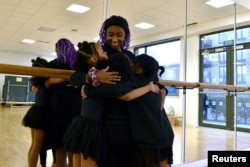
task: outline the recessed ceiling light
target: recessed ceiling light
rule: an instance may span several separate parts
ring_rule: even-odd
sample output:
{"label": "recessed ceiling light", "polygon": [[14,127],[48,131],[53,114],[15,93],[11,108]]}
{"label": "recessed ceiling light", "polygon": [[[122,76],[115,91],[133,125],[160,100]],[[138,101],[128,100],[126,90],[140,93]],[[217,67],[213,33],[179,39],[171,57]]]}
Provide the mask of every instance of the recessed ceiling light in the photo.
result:
{"label": "recessed ceiling light", "polygon": [[83,13],[89,10],[91,8],[88,7],[76,4],[74,4],[70,5],[67,9],[69,11],[79,13]]}
{"label": "recessed ceiling light", "polygon": [[143,29],[148,29],[154,27],[154,25],[148,23],[142,22],[137,24],[136,23],[135,27]]}
{"label": "recessed ceiling light", "polygon": [[52,32],[56,30],[54,28],[46,27],[41,26],[42,27],[40,27],[37,29],[41,31]]}
{"label": "recessed ceiling light", "polygon": [[211,1],[207,1],[206,4],[210,5],[217,8],[223,7],[229,5],[233,4],[235,3],[231,0],[209,0]]}
{"label": "recessed ceiling light", "polygon": [[27,39],[23,39],[22,42],[23,43],[31,44],[35,43],[35,40]]}

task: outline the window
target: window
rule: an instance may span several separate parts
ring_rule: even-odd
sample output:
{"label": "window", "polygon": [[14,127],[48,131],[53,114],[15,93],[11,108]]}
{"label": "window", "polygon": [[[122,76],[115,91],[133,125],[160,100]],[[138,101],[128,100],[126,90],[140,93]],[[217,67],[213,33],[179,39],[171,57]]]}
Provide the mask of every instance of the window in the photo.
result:
{"label": "window", "polygon": [[[211,34],[202,35],[201,38],[201,49],[205,49],[224,46],[229,46],[234,44],[234,30],[228,30],[223,32],[218,32]],[[244,28],[240,28],[236,30],[236,34],[237,44],[245,43],[250,42],[250,27],[246,27]]]}
{"label": "window", "polygon": [[[162,41],[135,47],[134,50],[135,55],[143,54],[144,53],[149,55],[155,58],[159,63],[159,65],[164,67],[165,68],[165,72],[163,74],[160,78],[160,79],[165,80],[180,80],[180,56],[181,46],[180,39],[176,39],[174,40],[170,40]],[[176,89],[172,87],[167,87],[169,94],[167,95],[179,95],[179,91]]]}

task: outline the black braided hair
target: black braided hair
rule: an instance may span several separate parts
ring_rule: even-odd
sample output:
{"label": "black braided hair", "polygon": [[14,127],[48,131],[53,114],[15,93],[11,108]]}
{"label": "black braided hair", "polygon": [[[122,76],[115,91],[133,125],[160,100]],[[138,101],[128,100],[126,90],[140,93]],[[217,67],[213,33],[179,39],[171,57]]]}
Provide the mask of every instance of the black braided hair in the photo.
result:
{"label": "black braided hair", "polygon": [[142,69],[142,73],[138,75],[145,77],[151,80],[156,83],[158,83],[158,78],[159,64],[153,57],[146,54],[142,54],[137,56],[136,57],[134,61],[133,60],[134,67]]}
{"label": "black braided hair", "polygon": [[121,80],[124,81],[131,80],[133,76],[133,73],[131,67],[131,63],[132,63],[128,57],[128,56],[122,53],[118,53],[113,55],[108,59],[109,72],[110,71],[114,71],[119,72],[120,77],[121,75]]}
{"label": "black braided hair", "polygon": [[94,55],[98,56],[98,52],[96,51],[95,46],[96,43],[92,42],[83,41],[78,43],[78,48],[79,48],[76,55],[76,59],[73,65],[73,67],[77,70],[79,70],[83,72],[87,72],[92,66],[89,62],[89,58]]}
{"label": "black braided hair", "polygon": [[45,59],[40,57],[35,58],[37,59],[33,59],[31,60],[32,64],[32,67],[45,67],[48,63],[49,62]]}

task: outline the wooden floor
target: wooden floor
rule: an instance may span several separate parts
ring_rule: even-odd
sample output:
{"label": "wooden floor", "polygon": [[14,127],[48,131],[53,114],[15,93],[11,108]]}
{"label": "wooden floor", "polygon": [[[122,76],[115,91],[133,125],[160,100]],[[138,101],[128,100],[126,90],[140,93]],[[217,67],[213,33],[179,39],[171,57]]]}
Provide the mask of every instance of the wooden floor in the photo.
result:
{"label": "wooden floor", "polygon": [[[21,125],[21,121],[28,107],[19,106],[19,107],[14,106],[10,107],[0,106],[0,167],[27,167],[27,153],[29,148],[30,142],[30,129],[26,128]],[[207,150],[234,150],[234,132],[225,130],[212,129],[208,128],[200,127],[198,128],[186,128],[185,157],[185,163],[191,162],[207,158]],[[179,126],[173,126],[175,134],[175,139],[173,148],[174,152],[174,165],[181,164],[181,146],[182,128]],[[242,150],[250,148],[250,133],[237,132],[237,150]],[[48,152],[48,156],[47,165],[50,167],[52,162],[51,153],[52,152]]]}

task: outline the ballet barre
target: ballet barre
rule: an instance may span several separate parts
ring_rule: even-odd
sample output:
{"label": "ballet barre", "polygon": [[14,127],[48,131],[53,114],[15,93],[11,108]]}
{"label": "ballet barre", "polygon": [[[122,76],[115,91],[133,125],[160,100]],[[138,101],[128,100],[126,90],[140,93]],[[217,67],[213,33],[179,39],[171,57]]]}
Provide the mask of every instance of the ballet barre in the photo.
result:
{"label": "ballet barre", "polygon": [[[70,77],[74,72],[73,70],[66,70],[56,69],[37,67],[32,67],[17,65],[4,64],[0,64],[0,73],[7,74],[27,75],[32,76],[49,77],[53,77],[64,78],[69,79]],[[220,89],[224,90],[229,91],[241,92],[249,90],[249,87],[247,86],[226,85],[215,84],[211,84],[194,82],[177,81],[169,80],[160,80],[160,83],[166,86],[170,86],[182,89],[206,88],[213,89]]]}
{"label": "ballet barre", "polygon": [[8,74],[25,75],[33,76],[48,77],[53,77],[64,78],[69,79],[71,75],[72,75],[74,71],[72,70],[68,70],[54,69],[50,68],[36,67],[32,67],[17,65],[4,64],[0,64],[0,73]]}

